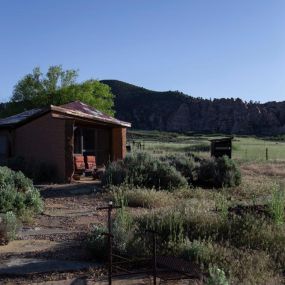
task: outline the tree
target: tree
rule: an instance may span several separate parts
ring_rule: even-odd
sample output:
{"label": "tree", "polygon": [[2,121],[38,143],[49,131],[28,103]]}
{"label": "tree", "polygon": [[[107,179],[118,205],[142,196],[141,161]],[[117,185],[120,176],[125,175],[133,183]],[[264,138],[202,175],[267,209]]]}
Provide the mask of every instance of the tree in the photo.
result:
{"label": "tree", "polygon": [[88,80],[82,83],[77,83],[78,71],[74,70],[63,70],[62,66],[50,66],[45,76],[41,71],[39,67],[36,67],[33,72],[25,76],[15,85],[12,97],[11,98],[11,104],[8,105],[8,113],[6,109],[5,114],[12,114],[18,112],[19,108],[23,110],[32,108],[36,108],[51,105],[60,105],[68,103],[72,101],[79,100],[98,109],[99,110],[111,115],[114,115],[113,107],[114,105],[114,97],[109,86],[96,80]]}

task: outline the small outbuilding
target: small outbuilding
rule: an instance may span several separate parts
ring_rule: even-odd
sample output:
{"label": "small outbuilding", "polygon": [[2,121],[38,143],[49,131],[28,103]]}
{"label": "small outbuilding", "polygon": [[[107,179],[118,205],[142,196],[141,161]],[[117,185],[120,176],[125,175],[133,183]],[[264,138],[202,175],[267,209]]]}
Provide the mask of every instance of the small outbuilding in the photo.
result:
{"label": "small outbuilding", "polygon": [[122,159],[126,156],[126,128],[131,127],[130,123],[119,120],[79,101],[75,101],[61,106],[50,106],[46,108],[38,109],[34,109],[9,117],[0,120],[0,160],[2,165],[6,164],[10,158],[21,157],[26,161],[34,161],[46,163],[55,166],[59,180],[63,182],[71,182],[74,172],[74,158],[76,155],[95,156],[97,165],[105,165],[110,161]]}
{"label": "small outbuilding", "polygon": [[221,157],[225,155],[229,157],[230,159],[232,156],[232,141],[233,137],[226,137],[228,138],[224,138],[214,139],[210,140],[211,144],[211,156],[216,158]]}

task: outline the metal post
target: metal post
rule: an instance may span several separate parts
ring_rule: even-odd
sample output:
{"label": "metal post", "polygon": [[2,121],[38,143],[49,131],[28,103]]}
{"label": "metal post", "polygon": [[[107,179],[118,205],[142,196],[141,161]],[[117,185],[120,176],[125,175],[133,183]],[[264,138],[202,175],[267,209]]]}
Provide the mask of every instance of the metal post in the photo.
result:
{"label": "metal post", "polygon": [[153,231],[153,283],[154,285],[158,284],[156,283],[157,271],[157,265],[156,250],[156,232]]}
{"label": "metal post", "polygon": [[266,148],[266,160],[268,160],[268,148]]}
{"label": "metal post", "polygon": [[112,225],[111,218],[112,210],[113,206],[112,201],[110,201],[108,207],[108,240],[109,256],[109,260],[108,277],[108,284],[111,285],[112,283]]}
{"label": "metal post", "polygon": [[104,233],[102,234],[107,235],[108,239],[108,284],[111,285],[112,283],[112,269],[113,265],[112,254],[112,242],[113,238],[112,231],[112,210],[114,209],[121,208],[121,206],[114,206],[112,201],[110,201],[107,207],[98,207],[97,210],[108,210],[108,233]]}

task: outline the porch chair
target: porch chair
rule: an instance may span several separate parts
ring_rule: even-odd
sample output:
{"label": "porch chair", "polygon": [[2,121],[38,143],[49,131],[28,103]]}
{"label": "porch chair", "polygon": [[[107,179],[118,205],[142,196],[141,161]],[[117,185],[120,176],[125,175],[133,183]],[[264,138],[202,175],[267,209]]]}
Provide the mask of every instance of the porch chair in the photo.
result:
{"label": "porch chair", "polygon": [[82,155],[74,155],[74,171],[75,169],[74,173],[80,175],[84,173],[85,169],[84,156]]}
{"label": "porch chair", "polygon": [[92,175],[93,177],[93,174],[96,168],[96,157],[91,155],[86,155],[85,157],[84,155],[85,169],[85,173],[87,176]]}

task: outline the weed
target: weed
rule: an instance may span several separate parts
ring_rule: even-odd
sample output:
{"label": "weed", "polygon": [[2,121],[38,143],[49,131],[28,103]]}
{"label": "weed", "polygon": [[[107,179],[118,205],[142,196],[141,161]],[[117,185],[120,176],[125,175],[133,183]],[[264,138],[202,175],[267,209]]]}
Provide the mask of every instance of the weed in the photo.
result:
{"label": "weed", "polygon": [[272,217],[272,218],[277,225],[280,225],[284,223],[284,211],[285,199],[285,195],[283,187],[276,183],[273,184],[272,193],[272,197],[270,202],[269,203],[269,210]]}

